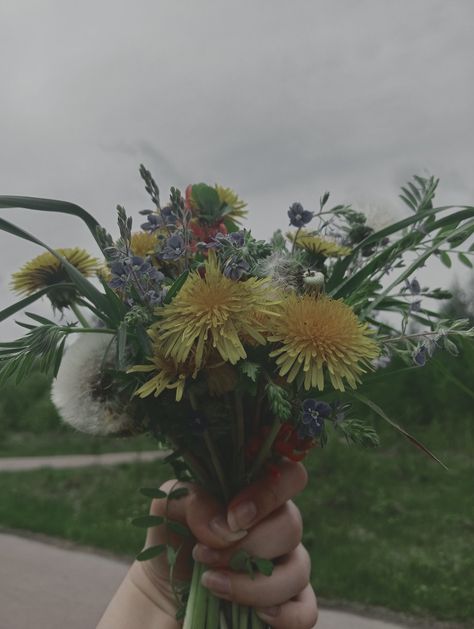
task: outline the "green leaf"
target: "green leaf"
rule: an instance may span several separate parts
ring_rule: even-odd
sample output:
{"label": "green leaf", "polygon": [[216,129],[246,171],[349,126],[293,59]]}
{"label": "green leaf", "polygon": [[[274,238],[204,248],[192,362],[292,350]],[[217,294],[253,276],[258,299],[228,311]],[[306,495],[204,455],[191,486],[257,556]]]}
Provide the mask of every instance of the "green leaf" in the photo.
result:
{"label": "green leaf", "polygon": [[172,300],[179,291],[184,284],[189,274],[189,271],[184,271],[173,283],[167,292],[163,302],[165,305],[171,303]]}
{"label": "green leaf", "polygon": [[140,552],[135,558],[139,561],[146,561],[157,557],[161,555],[166,549],[166,545],[160,544],[161,545],[152,546],[145,549]]}
{"label": "green leaf", "polygon": [[[52,289],[49,286],[39,290],[35,293],[23,298],[14,304],[0,311],[0,322],[6,319],[17,312],[21,310],[25,307],[36,301],[40,298],[46,295]],[[69,288],[73,286],[73,284],[67,283],[59,283],[54,285],[54,288]]]}
{"label": "green leaf", "polygon": [[176,500],[188,495],[189,495],[189,489],[185,487],[180,487],[170,492],[168,498],[172,500]]}
{"label": "green leaf", "polygon": [[201,183],[192,185],[192,197],[199,207],[204,210],[208,211],[212,213],[216,211],[220,208],[221,204],[217,191],[212,187],[204,183]]}
{"label": "green leaf", "polygon": [[145,516],[141,516],[133,519],[131,523],[135,526],[142,528],[148,528],[161,525],[164,521],[164,518],[161,516],[147,515]]}
{"label": "green leaf", "polygon": [[442,251],[439,256],[441,261],[446,267],[451,268],[452,264],[452,262],[449,255],[444,251]]}
{"label": "green leaf", "polygon": [[259,364],[245,360],[238,363],[238,367],[241,373],[248,377],[254,384],[257,380],[259,372],[261,368]]}
{"label": "green leaf", "polygon": [[349,394],[367,406],[399,432],[410,441],[419,449],[446,469],[448,469],[445,464],[440,461],[430,450],[398,424],[389,418],[379,406],[369,399],[359,393],[352,392]]}
{"label": "green leaf", "polygon": [[179,522],[172,520],[167,520],[167,527],[178,535],[186,537],[192,537],[192,535],[190,531],[186,526]]}
{"label": "green leaf", "polygon": [[459,261],[466,266],[470,268],[473,268],[473,265],[470,259],[463,253],[459,253],[458,256]]}
{"label": "green leaf", "polygon": [[81,219],[88,227],[97,243],[101,248],[101,243],[97,235],[97,228],[101,226],[95,218],[85,210],[78,205],[68,202],[57,200],[32,197],[4,195],[0,195],[0,208],[21,208],[33,210],[52,212],[57,212],[72,215]]}
{"label": "green leaf", "polygon": [[[423,238],[423,234],[415,232],[401,238],[385,248],[382,252],[373,258],[361,269],[353,275],[343,278],[350,265],[364,247],[375,244],[385,238],[402,231],[420,221],[419,213],[409,217],[396,222],[370,235],[353,249],[351,254],[337,262],[332,273],[327,282],[326,289],[329,295],[335,298],[345,297],[354,293],[367,277],[371,277],[376,270],[383,267],[390,255],[398,250],[406,250],[416,244],[414,237],[420,242]],[[458,223],[463,220],[474,218],[474,207],[461,205],[462,209],[435,222],[426,229],[428,233],[449,224]],[[423,212],[423,216],[434,218],[438,213],[452,209],[456,206],[441,206]]]}
{"label": "green leaf", "polygon": [[39,245],[46,249],[62,263],[71,279],[83,296],[90,300],[96,307],[107,315],[114,315],[115,312],[106,296],[102,293],[90,282],[67,260],[56,251],[35,237],[24,230],[3,219],[0,219],[0,229],[21,238]]}
{"label": "green leaf", "polygon": [[39,326],[30,326],[26,324],[20,324],[30,330],[26,335],[12,342],[0,343],[0,381],[0,385],[4,383],[15,374],[17,384],[37,367],[45,373],[56,373],[62,358],[65,337],[77,328],[73,326],[60,326],[32,313],[27,313],[33,319],[45,321],[46,323]]}
{"label": "green leaf", "polygon": [[459,354],[459,350],[456,344],[450,339],[446,336],[443,339],[444,350],[445,349],[449,353],[454,356],[458,356]]}
{"label": "green leaf", "polygon": [[162,499],[167,497],[167,493],[162,490],[157,488],[148,488],[144,487],[139,490],[141,494],[149,498]]}
{"label": "green leaf", "polygon": [[276,385],[273,381],[267,382],[266,390],[267,396],[271,409],[275,416],[284,421],[290,418],[291,414],[291,404],[289,400],[287,391],[283,387]]}
{"label": "green leaf", "polygon": [[266,576],[271,576],[274,569],[274,565],[272,561],[265,559],[253,557],[252,562],[255,566],[257,570],[261,573]]}
{"label": "green leaf", "polygon": [[232,570],[239,572],[248,572],[248,570],[251,558],[248,552],[242,549],[240,549],[234,553],[230,560],[229,565]]}
{"label": "green leaf", "polygon": [[[425,261],[433,254],[437,252],[439,243],[438,243],[425,250],[415,259],[413,263],[404,268],[403,272],[382,292],[376,297],[364,311],[365,316],[377,307],[390,293],[393,289],[410,276],[420,267],[424,265]],[[463,231],[468,227],[474,229],[474,220],[471,220],[467,226],[463,225],[453,232],[453,234]],[[471,213],[471,217],[474,217],[474,207]],[[441,221],[438,221],[438,227]]]}

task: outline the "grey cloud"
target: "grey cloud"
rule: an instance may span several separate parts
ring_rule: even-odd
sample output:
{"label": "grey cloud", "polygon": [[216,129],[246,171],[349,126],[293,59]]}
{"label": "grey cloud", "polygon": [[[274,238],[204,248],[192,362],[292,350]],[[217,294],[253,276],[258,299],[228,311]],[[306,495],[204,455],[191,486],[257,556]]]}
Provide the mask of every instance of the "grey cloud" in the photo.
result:
{"label": "grey cloud", "polygon": [[[2,78],[0,176],[0,192],[70,199],[93,212],[108,229],[114,229],[116,203],[124,204],[131,214],[149,203],[136,169],[142,161],[152,170],[164,195],[171,184],[184,188],[188,182],[205,180],[233,186],[251,207],[250,226],[261,237],[286,224],[286,209],[293,200],[312,206],[324,190],[331,189],[335,200],[377,203],[400,214],[406,211],[397,199],[399,185],[415,172],[431,172],[442,178],[439,202],[473,203],[474,195],[472,137],[472,112],[474,108],[472,26],[474,11],[472,0],[449,3],[439,0],[318,0],[243,0],[234,3],[217,0],[142,0],[138,2],[50,0],[3,0],[0,10],[2,33],[0,71]],[[79,245],[93,248],[87,231],[68,216],[51,220],[33,213],[8,211],[7,216],[55,246]],[[0,233],[2,256],[1,305],[12,301],[5,288],[10,273],[39,249]],[[458,271],[462,279],[469,273],[464,267]]]}

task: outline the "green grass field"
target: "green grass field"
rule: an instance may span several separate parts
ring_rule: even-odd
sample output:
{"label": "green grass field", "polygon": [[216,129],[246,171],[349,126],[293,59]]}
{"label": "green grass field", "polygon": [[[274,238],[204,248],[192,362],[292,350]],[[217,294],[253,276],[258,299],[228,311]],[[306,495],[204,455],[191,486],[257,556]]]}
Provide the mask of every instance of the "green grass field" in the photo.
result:
{"label": "green grass field", "polygon": [[[364,451],[348,447],[333,440],[325,450],[313,452],[309,463],[310,485],[298,501],[305,520],[305,542],[312,556],[314,584],[320,596],[325,599],[381,606],[421,616],[447,620],[466,621],[474,616],[474,562],[472,552],[474,545],[474,505],[471,499],[474,464],[470,458],[445,445],[440,453],[450,469],[446,471],[420,453],[404,440],[389,434],[384,445],[376,450]],[[132,557],[142,546],[142,532],[129,524],[130,517],[146,512],[147,500],[138,493],[138,487],[158,484],[170,474],[162,463],[75,470],[5,473],[0,475],[0,524],[7,527],[40,532]],[[441,437],[437,429],[426,430],[425,439],[434,447]]]}
{"label": "green grass field", "polygon": [[[443,469],[361,407],[354,407],[355,416],[374,420],[383,440],[380,449],[364,451],[331,439],[327,448],[313,452],[309,460],[310,484],[298,501],[305,520],[305,542],[313,558],[313,579],[318,594],[326,600],[380,606],[424,617],[466,622],[474,618],[474,503],[473,499],[474,447],[473,399],[474,353],[471,348],[457,359],[444,355],[442,364],[430,363],[425,368],[399,373],[360,390],[435,452],[450,469]],[[58,471],[48,470],[0,474],[0,526],[44,533],[131,557],[142,547],[142,532],[129,524],[129,518],[147,511],[147,500],[137,492],[140,486],[159,484],[170,472],[160,463]],[[21,386],[4,388],[0,397],[0,456],[20,456],[154,448],[154,444],[145,437],[129,440],[98,439],[75,433],[62,424],[49,399],[48,380],[37,374]]]}

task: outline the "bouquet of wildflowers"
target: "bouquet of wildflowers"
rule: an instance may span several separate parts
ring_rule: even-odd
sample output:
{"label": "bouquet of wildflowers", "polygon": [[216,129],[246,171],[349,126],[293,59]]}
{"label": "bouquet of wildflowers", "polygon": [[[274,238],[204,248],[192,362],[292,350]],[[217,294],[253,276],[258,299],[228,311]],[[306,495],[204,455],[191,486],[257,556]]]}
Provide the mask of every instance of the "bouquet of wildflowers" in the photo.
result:
{"label": "bouquet of wildflowers", "polygon": [[[456,354],[460,338],[474,336],[466,321],[442,320],[432,301],[451,297],[446,289],[421,287],[415,272],[433,255],[450,267],[453,253],[470,269],[474,246],[468,244],[474,231],[474,207],[434,207],[437,179],[416,177],[402,189],[401,197],[410,210],[405,218],[375,231],[363,214],[345,205],[329,206],[329,193],[322,196],[316,208],[306,209],[298,201],[289,206],[289,233],[275,232],[270,241],[257,240],[241,225],[246,215],[245,204],[228,188],[201,183],[188,186],[184,195],[173,187],[165,204],[161,202],[158,186],[144,165],[139,170],[153,205],[142,212],[142,223],[136,231],[124,208],[118,207],[118,236],[113,238],[88,212],[71,203],[27,197],[0,197],[0,207],[20,207],[34,210],[67,213],[82,219],[90,230],[102,255],[99,259],[79,248],[54,249],[2,218],[0,228],[46,249],[12,276],[12,288],[22,299],[0,312],[0,321],[25,309],[26,320],[17,323],[27,331],[17,341],[0,343],[0,384],[11,377],[19,381],[36,368],[54,374],[52,397],[63,418],[79,430],[95,434],[130,435],[147,432],[171,454],[168,458],[179,478],[196,481],[225,502],[263,472],[275,474],[281,457],[300,462],[312,448],[323,447],[332,434],[358,444],[377,445],[376,430],[350,413],[353,398],[367,405],[426,452],[436,458],[370,400],[355,391],[360,382],[376,377],[390,377],[390,357],[397,352],[415,369],[441,349]],[[196,562],[189,592],[182,593],[185,629],[260,628],[264,626],[252,610],[220,601],[199,584],[204,567]],[[272,573],[272,562],[241,555],[235,558],[235,569]],[[137,558],[145,560],[166,552],[172,570],[179,548],[158,546],[144,549]],[[46,318],[29,311],[29,306],[45,295],[60,317]],[[135,521],[142,526],[166,526],[183,533],[181,524],[145,515]],[[160,497],[160,491],[149,487],[144,494]]]}

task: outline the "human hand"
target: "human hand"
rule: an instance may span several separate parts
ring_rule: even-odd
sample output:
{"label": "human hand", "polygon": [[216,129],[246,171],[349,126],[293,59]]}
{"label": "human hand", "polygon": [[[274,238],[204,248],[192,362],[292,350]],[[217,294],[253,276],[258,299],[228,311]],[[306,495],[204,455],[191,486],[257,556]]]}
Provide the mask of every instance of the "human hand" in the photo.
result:
{"label": "human hand", "polygon": [[[179,487],[187,487],[188,494],[177,500],[160,499],[152,502],[150,513],[168,518],[187,525],[194,539],[183,538],[164,526],[149,528],[145,547],[169,543],[176,548],[182,545],[174,570],[174,580],[181,581],[189,580],[192,568],[192,558],[209,566],[201,582],[218,597],[244,605],[255,607],[262,620],[276,629],[312,629],[317,619],[316,598],[309,582],[310,564],[308,553],[301,544],[302,522],[299,511],[291,499],[303,489],[307,481],[306,471],[302,465],[286,461],[279,466],[280,474],[276,477],[268,474],[241,491],[230,503],[227,510],[213,497],[197,485],[168,481],[160,488],[167,493]],[[164,554],[145,562],[136,562],[132,568],[133,579],[141,581],[139,587],[145,587],[148,594],[164,598],[168,614],[173,615],[175,604],[169,577],[169,565]],[[240,548],[252,556],[274,560],[275,566],[272,576],[257,574],[253,580],[248,574],[235,572],[228,566],[232,557]]]}

